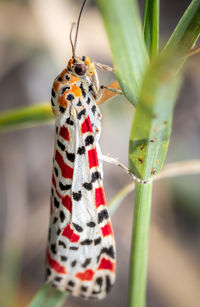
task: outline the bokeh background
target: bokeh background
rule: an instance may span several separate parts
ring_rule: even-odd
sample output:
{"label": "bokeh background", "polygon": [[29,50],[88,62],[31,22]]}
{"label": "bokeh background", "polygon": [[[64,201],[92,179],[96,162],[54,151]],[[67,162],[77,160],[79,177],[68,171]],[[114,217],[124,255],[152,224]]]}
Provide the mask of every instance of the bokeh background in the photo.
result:
{"label": "bokeh background", "polygon": [[[44,278],[44,261],[49,215],[49,202],[53,148],[54,124],[52,123],[18,131],[5,133],[0,135],[0,274],[1,290],[0,307],[26,306],[42,285]],[[65,66],[71,55],[71,49],[69,41],[69,34],[71,23],[76,21],[82,2],[81,0],[20,0],[0,1],[0,111],[36,104],[43,101],[49,101],[51,86],[55,77]],[[200,254],[200,202],[199,175],[164,180],[154,183],[149,256],[147,307],[198,307],[200,303],[200,268],[199,264]],[[185,81],[176,107],[172,135],[166,162],[198,158],[200,151],[200,55],[195,55],[188,63],[185,69]],[[130,194],[112,218],[116,239],[117,249],[118,271],[116,284],[107,298],[99,303],[89,302],[69,297],[66,306],[74,307],[85,306],[108,306],[123,307],[127,305],[130,244],[132,223],[133,194]],[[127,164],[129,132],[135,109],[121,96],[100,107],[103,117],[101,143],[103,153],[120,158],[121,162]],[[103,23],[95,2],[88,0],[81,22],[77,48],[77,55],[87,55],[101,63],[112,65],[111,54]],[[164,44],[190,2],[189,0],[161,0],[161,45]],[[121,189],[130,182],[130,178],[115,166],[104,165],[104,182],[108,202]],[[107,84],[116,78],[111,73],[99,72],[101,83]],[[138,1],[142,10],[143,1]]]}

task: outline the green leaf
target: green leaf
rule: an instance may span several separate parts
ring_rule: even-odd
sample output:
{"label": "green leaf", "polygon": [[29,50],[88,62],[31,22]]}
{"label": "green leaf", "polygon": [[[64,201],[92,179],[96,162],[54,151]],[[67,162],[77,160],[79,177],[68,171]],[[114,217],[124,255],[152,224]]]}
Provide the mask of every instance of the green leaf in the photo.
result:
{"label": "green leaf", "polygon": [[180,50],[183,54],[185,53],[191,48],[192,48],[199,36],[200,32],[200,0],[193,0],[189,6],[180,20],[177,26],[172,34],[163,51],[167,53],[172,52],[180,52]]}
{"label": "green leaf", "polygon": [[158,57],[151,65],[147,71],[144,80],[139,98],[138,104],[134,118],[133,124],[131,130],[129,148],[129,165],[132,172],[138,177],[144,180],[148,179],[159,172],[164,162],[170,136],[173,112],[174,106],[180,86],[180,78],[174,73],[174,67],[177,62],[177,57]]}
{"label": "green leaf", "polygon": [[138,9],[135,0],[96,0],[99,6],[103,17],[110,43],[112,52],[115,71],[119,83],[125,95],[132,104],[136,105],[139,92],[146,67],[148,63],[148,57],[141,31]]}
{"label": "green leaf", "polygon": [[159,14],[160,0],[145,0],[144,10],[143,23],[143,30],[144,38],[148,52],[151,58],[152,58],[157,55],[158,51],[159,43]]}
{"label": "green leaf", "polygon": [[46,284],[44,284],[44,286],[40,289],[31,302],[28,306],[29,307],[61,307],[64,303],[68,295],[68,293],[66,292],[62,292]]}
{"label": "green leaf", "polygon": [[53,114],[51,108],[50,103],[47,102],[35,105],[26,107],[23,107],[13,110],[14,109],[0,113],[0,132],[2,132],[19,129],[36,125],[43,124],[52,120],[53,118]]}

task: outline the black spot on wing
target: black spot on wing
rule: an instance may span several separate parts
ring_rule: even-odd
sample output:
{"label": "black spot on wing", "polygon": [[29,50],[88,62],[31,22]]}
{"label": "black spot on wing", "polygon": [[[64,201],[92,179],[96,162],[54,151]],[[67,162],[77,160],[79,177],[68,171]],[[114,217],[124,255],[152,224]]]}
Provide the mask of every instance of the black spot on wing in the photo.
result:
{"label": "black spot on wing", "polygon": [[82,103],[80,99],[79,100],[77,104],[77,106],[82,106]]}
{"label": "black spot on wing", "polygon": [[84,152],[86,151],[84,146],[80,147],[79,147],[77,151],[77,154],[81,155],[86,153]]}
{"label": "black spot on wing", "polygon": [[86,95],[86,92],[83,88],[82,93],[82,95],[85,99]]}
{"label": "black spot on wing", "polygon": [[53,224],[57,224],[56,223],[58,219],[57,217],[54,217]]}
{"label": "black spot on wing", "polygon": [[53,88],[52,88],[51,92],[51,96],[55,98],[56,96],[56,94]]}
{"label": "black spot on wing", "polygon": [[54,171],[57,178],[58,176],[58,170],[55,166],[54,169]]}
{"label": "black spot on wing", "polygon": [[87,190],[89,191],[92,190],[92,183],[89,183],[85,182],[84,184],[83,182],[83,187]]}
{"label": "black spot on wing", "polygon": [[89,88],[89,91],[93,91],[93,83],[89,86],[88,90]]}
{"label": "black spot on wing", "polygon": [[74,153],[70,153],[66,152],[66,156],[69,161],[74,162],[75,158],[75,154]]}
{"label": "black spot on wing", "polygon": [[96,225],[96,223],[92,221],[91,221],[87,223],[87,226],[92,228],[93,227],[97,226]]}
{"label": "black spot on wing", "polygon": [[63,151],[65,150],[65,145],[63,144],[58,140],[57,139],[57,144],[59,148]]}
{"label": "black spot on wing", "polygon": [[57,208],[59,208],[59,202],[56,198],[55,196],[54,199],[54,206]]}
{"label": "black spot on wing", "polygon": [[66,245],[63,241],[59,240],[58,243],[58,245],[64,247],[62,248],[66,248]]}
{"label": "black spot on wing", "polygon": [[98,277],[95,282],[101,287],[103,283],[103,278],[102,277]]}
{"label": "black spot on wing", "polygon": [[95,115],[96,110],[96,106],[94,104],[91,109],[93,114]]}
{"label": "black spot on wing", "polygon": [[65,215],[63,211],[60,211],[60,219],[62,223],[65,219]]}
{"label": "black spot on wing", "polygon": [[58,227],[57,233],[58,237],[60,235],[61,231],[60,227],[59,229]]}
{"label": "black spot on wing", "polygon": [[90,97],[89,96],[86,102],[88,105],[89,105],[91,101]]}
{"label": "black spot on wing", "polygon": [[64,113],[66,109],[65,107],[60,106],[59,109],[61,113]]}
{"label": "black spot on wing", "polygon": [[82,245],[91,245],[93,241],[94,240],[86,239],[83,241],[79,243]]}
{"label": "black spot on wing", "polygon": [[67,97],[68,102],[69,101],[73,101],[74,99],[74,95],[72,94],[68,94]]}
{"label": "black spot on wing", "polygon": [[74,267],[76,266],[77,262],[76,260],[75,260],[71,262],[71,266]]}
{"label": "black spot on wing", "polygon": [[62,191],[66,191],[71,189],[71,185],[67,184],[65,185],[61,183],[63,182],[59,182],[59,186]]}
{"label": "black spot on wing", "polygon": [[107,209],[106,209],[102,210],[102,211],[98,213],[98,224],[100,224],[104,219],[108,219],[109,217]]}
{"label": "black spot on wing", "polygon": [[66,75],[65,78],[68,82],[70,80],[70,76],[68,75]]}
{"label": "black spot on wing", "polygon": [[110,276],[108,275],[106,275],[106,292],[108,293],[112,287],[111,280],[110,281]]}
{"label": "black spot on wing", "polygon": [[51,271],[50,268],[47,268],[46,271],[46,275],[47,277],[51,275]]}
{"label": "black spot on wing", "polygon": [[62,280],[62,277],[58,276],[57,275],[54,279],[54,281],[59,282]]}
{"label": "black spot on wing", "polygon": [[101,238],[100,236],[98,239],[97,237],[94,241],[94,245],[96,245],[100,244],[102,239]]}
{"label": "black spot on wing", "polygon": [[85,115],[86,111],[85,107],[84,109],[82,109],[77,115],[77,117],[80,121],[81,117],[81,116]]}
{"label": "black spot on wing", "polygon": [[56,254],[57,252],[56,248],[56,244],[51,244],[50,248],[53,254]]}
{"label": "black spot on wing", "polygon": [[91,258],[87,258],[83,264],[82,265],[83,268],[85,268],[90,264],[92,259]]}
{"label": "black spot on wing", "polygon": [[61,255],[61,260],[63,261],[67,261],[67,257],[63,255]]}
{"label": "black spot on wing", "polygon": [[84,286],[81,286],[81,291],[83,292],[87,292],[88,287]]}
{"label": "black spot on wing", "polygon": [[92,177],[91,182],[93,182],[93,183],[99,179],[103,179],[101,177],[101,173],[97,171],[92,173]]}
{"label": "black spot on wing", "polygon": [[67,87],[63,87],[61,91],[61,95],[63,95],[67,89]]}
{"label": "black spot on wing", "polygon": [[66,123],[69,125],[73,126],[74,123],[73,122],[70,118],[69,116],[66,120]]}
{"label": "black spot on wing", "polygon": [[57,79],[60,83],[62,81],[62,77],[58,77]]}
{"label": "black spot on wing", "polygon": [[74,281],[71,281],[71,279],[68,283],[68,284],[70,287],[74,287],[75,285]]}
{"label": "black spot on wing", "polygon": [[76,246],[70,246],[70,248],[68,249],[73,250],[78,250],[80,248]]}
{"label": "black spot on wing", "polygon": [[78,191],[78,193],[74,192],[73,193],[72,195],[74,200],[77,201],[79,201],[81,199],[82,195],[81,191]]}
{"label": "black spot on wing", "polygon": [[94,136],[92,135],[88,135],[85,139],[85,146],[88,146],[93,144],[94,142]]}
{"label": "black spot on wing", "polygon": [[74,227],[76,230],[76,231],[81,232],[83,231],[83,228],[79,225],[75,223],[72,223]]}

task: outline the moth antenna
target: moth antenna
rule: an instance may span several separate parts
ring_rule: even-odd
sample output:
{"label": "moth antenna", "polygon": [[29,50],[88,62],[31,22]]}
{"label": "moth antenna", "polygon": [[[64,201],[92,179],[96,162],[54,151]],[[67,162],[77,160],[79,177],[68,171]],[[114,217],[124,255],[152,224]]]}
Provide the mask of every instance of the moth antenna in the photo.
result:
{"label": "moth antenna", "polygon": [[72,57],[75,58],[75,49],[72,39],[72,35],[73,29],[76,23],[74,21],[71,26],[70,35],[70,41],[72,49]]}
{"label": "moth antenna", "polygon": [[79,27],[80,21],[80,20],[84,6],[85,6],[86,0],[84,0],[84,1],[81,8],[78,19],[77,24],[75,38],[73,46],[74,51],[74,55],[75,53],[77,40]]}

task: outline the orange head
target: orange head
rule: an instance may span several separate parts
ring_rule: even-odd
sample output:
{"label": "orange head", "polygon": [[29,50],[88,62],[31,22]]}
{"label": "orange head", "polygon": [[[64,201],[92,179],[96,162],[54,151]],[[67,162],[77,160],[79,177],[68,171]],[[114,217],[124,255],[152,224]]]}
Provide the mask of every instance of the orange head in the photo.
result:
{"label": "orange head", "polygon": [[94,63],[91,63],[90,58],[85,56],[81,57],[83,58],[75,57],[71,58],[68,63],[67,70],[74,75],[80,78],[81,79],[86,79],[87,77],[91,78],[95,73],[95,68]]}

